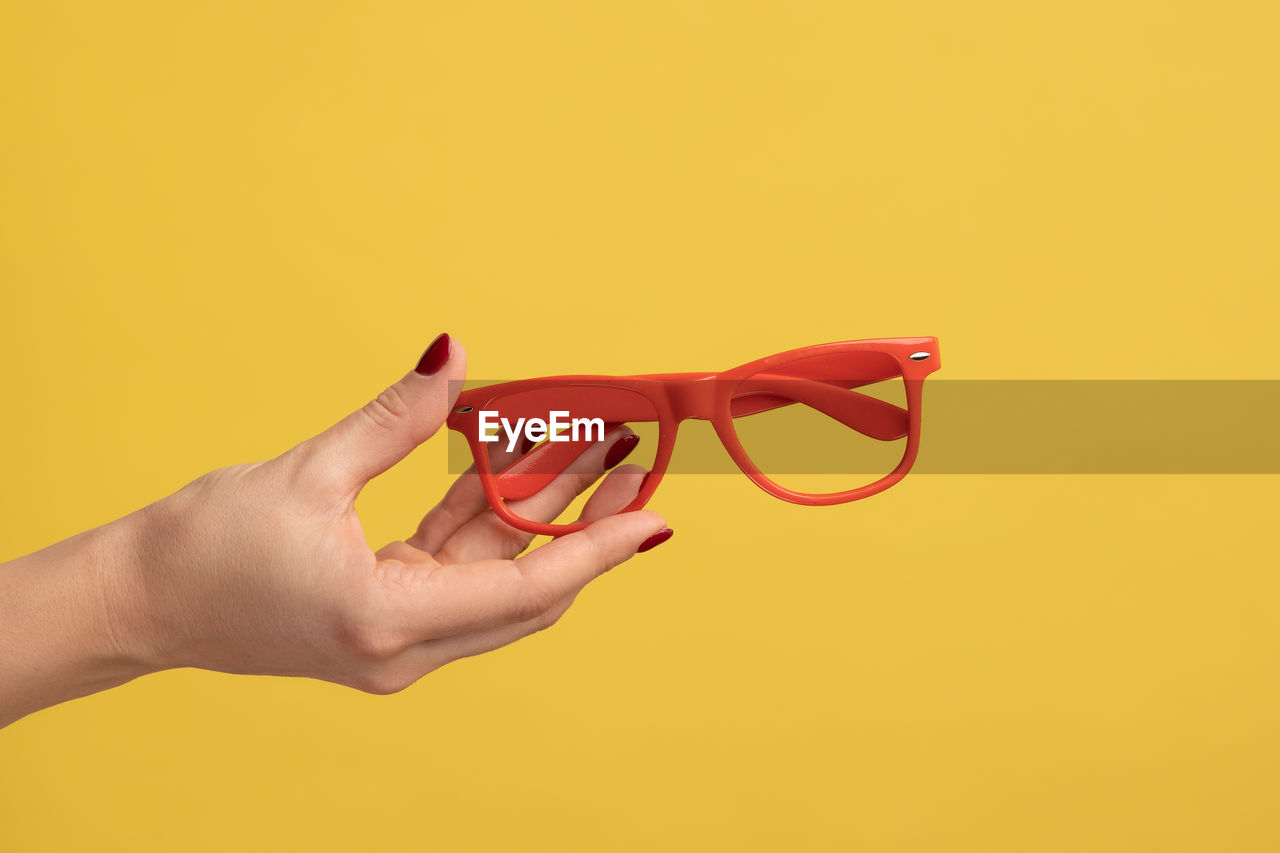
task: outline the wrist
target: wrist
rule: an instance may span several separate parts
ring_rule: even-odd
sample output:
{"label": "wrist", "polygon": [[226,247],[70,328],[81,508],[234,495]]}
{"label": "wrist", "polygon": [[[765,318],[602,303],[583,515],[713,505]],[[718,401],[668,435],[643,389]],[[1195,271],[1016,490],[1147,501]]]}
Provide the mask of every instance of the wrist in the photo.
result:
{"label": "wrist", "polygon": [[137,525],[133,515],[78,535],[0,566],[0,646],[6,650],[0,658],[0,727],[38,709],[113,687],[160,668],[150,656],[146,627],[146,606],[137,572]]}
{"label": "wrist", "polygon": [[139,511],[89,532],[94,538],[85,544],[88,564],[93,567],[91,578],[86,578],[98,603],[86,633],[101,650],[100,661],[114,670],[134,677],[166,668],[161,662],[153,609],[145,580],[144,560],[147,553],[145,511]]}

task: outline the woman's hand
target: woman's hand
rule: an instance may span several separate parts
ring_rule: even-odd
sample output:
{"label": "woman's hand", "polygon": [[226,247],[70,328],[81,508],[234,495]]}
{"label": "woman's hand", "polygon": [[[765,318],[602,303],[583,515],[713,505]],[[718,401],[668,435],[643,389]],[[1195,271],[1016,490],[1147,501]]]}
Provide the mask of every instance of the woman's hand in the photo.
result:
{"label": "woman's hand", "polygon": [[[189,666],[238,673],[309,676],[377,693],[395,692],[450,661],[499,647],[555,623],[588,581],[671,535],[660,516],[650,511],[610,515],[633,498],[646,471],[633,465],[614,468],[583,511],[591,526],[519,556],[534,537],[505,525],[489,511],[475,474],[465,473],[407,539],[371,552],[353,505],[362,487],[440,429],[465,375],[465,353],[444,334],[429,347],[415,370],[332,428],[272,460],[215,471],[126,518],[0,567],[0,717],[0,726],[40,707],[166,668]],[[606,453],[628,430],[616,430],[584,455],[589,473],[567,473],[520,509],[524,517],[554,518],[578,493],[604,474]]]}

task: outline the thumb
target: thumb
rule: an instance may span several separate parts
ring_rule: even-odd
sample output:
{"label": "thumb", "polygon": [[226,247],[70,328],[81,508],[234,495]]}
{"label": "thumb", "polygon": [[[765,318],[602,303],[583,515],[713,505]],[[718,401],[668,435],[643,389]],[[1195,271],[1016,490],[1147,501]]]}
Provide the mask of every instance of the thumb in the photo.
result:
{"label": "thumb", "polygon": [[466,354],[462,347],[447,334],[440,334],[425,350],[415,368],[368,403],[307,443],[310,451],[322,459],[325,470],[336,471],[343,487],[357,490],[369,480],[393,466],[436,432],[445,421],[461,389],[466,367]]}

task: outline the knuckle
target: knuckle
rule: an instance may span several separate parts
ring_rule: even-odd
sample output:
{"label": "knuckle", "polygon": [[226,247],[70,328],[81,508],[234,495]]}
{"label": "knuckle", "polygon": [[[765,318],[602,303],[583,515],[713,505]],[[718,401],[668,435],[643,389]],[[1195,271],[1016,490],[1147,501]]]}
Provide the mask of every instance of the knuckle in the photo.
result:
{"label": "knuckle", "polygon": [[552,609],[555,603],[555,596],[541,585],[525,581],[522,585],[520,593],[513,603],[510,615],[512,622],[527,622],[541,619]]}
{"label": "knuckle", "polygon": [[322,444],[312,439],[300,443],[279,456],[275,461],[292,491],[306,493],[332,480],[337,469],[336,460],[329,454],[325,453]]}
{"label": "knuckle", "polygon": [[373,668],[359,674],[353,679],[351,686],[363,692],[376,695],[391,695],[402,691],[411,685],[417,679],[390,669]]}
{"label": "knuckle", "polygon": [[541,614],[533,620],[533,632],[535,633],[547,630],[557,624],[561,617],[565,611],[559,608],[551,608]]}
{"label": "knuckle", "polygon": [[616,563],[611,554],[607,543],[601,541],[599,531],[587,527],[581,541],[581,549],[580,553],[584,561],[584,565],[589,568],[591,577],[597,577],[609,571]]}
{"label": "knuckle", "polygon": [[375,425],[384,429],[396,429],[409,414],[410,407],[402,392],[395,386],[390,386],[362,408],[363,415]]}
{"label": "knuckle", "polygon": [[532,542],[534,538],[533,534],[528,534],[518,531],[507,535],[501,540],[501,553],[505,556],[515,558],[525,551]]}
{"label": "knuckle", "polygon": [[518,529],[507,524],[499,518],[490,510],[486,517],[490,539],[495,542],[497,553],[505,558],[513,559],[524,551],[534,539],[534,535]]}
{"label": "knuckle", "polygon": [[405,644],[398,633],[383,626],[367,620],[347,618],[340,623],[338,631],[339,644],[345,655],[358,661],[375,663],[389,660],[403,649]]}
{"label": "knuckle", "polygon": [[537,598],[524,593],[512,606],[506,621],[510,623],[523,623],[537,618],[543,611]]}

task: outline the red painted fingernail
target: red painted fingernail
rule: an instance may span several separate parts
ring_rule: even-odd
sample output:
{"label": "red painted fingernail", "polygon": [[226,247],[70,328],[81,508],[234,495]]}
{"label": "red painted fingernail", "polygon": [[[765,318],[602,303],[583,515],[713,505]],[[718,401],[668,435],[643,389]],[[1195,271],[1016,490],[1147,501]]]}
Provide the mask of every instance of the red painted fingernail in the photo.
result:
{"label": "red painted fingernail", "polygon": [[426,376],[434,375],[447,363],[451,349],[451,337],[446,333],[442,333],[429,345],[422,355],[415,369],[418,374]]}
{"label": "red painted fingernail", "polygon": [[627,434],[616,441],[609,449],[604,460],[603,466],[606,471],[617,465],[631,453],[639,442],[639,437],[634,434]]}
{"label": "red painted fingernail", "polygon": [[670,539],[674,532],[671,528],[663,528],[644,540],[637,549],[637,553],[643,553]]}

